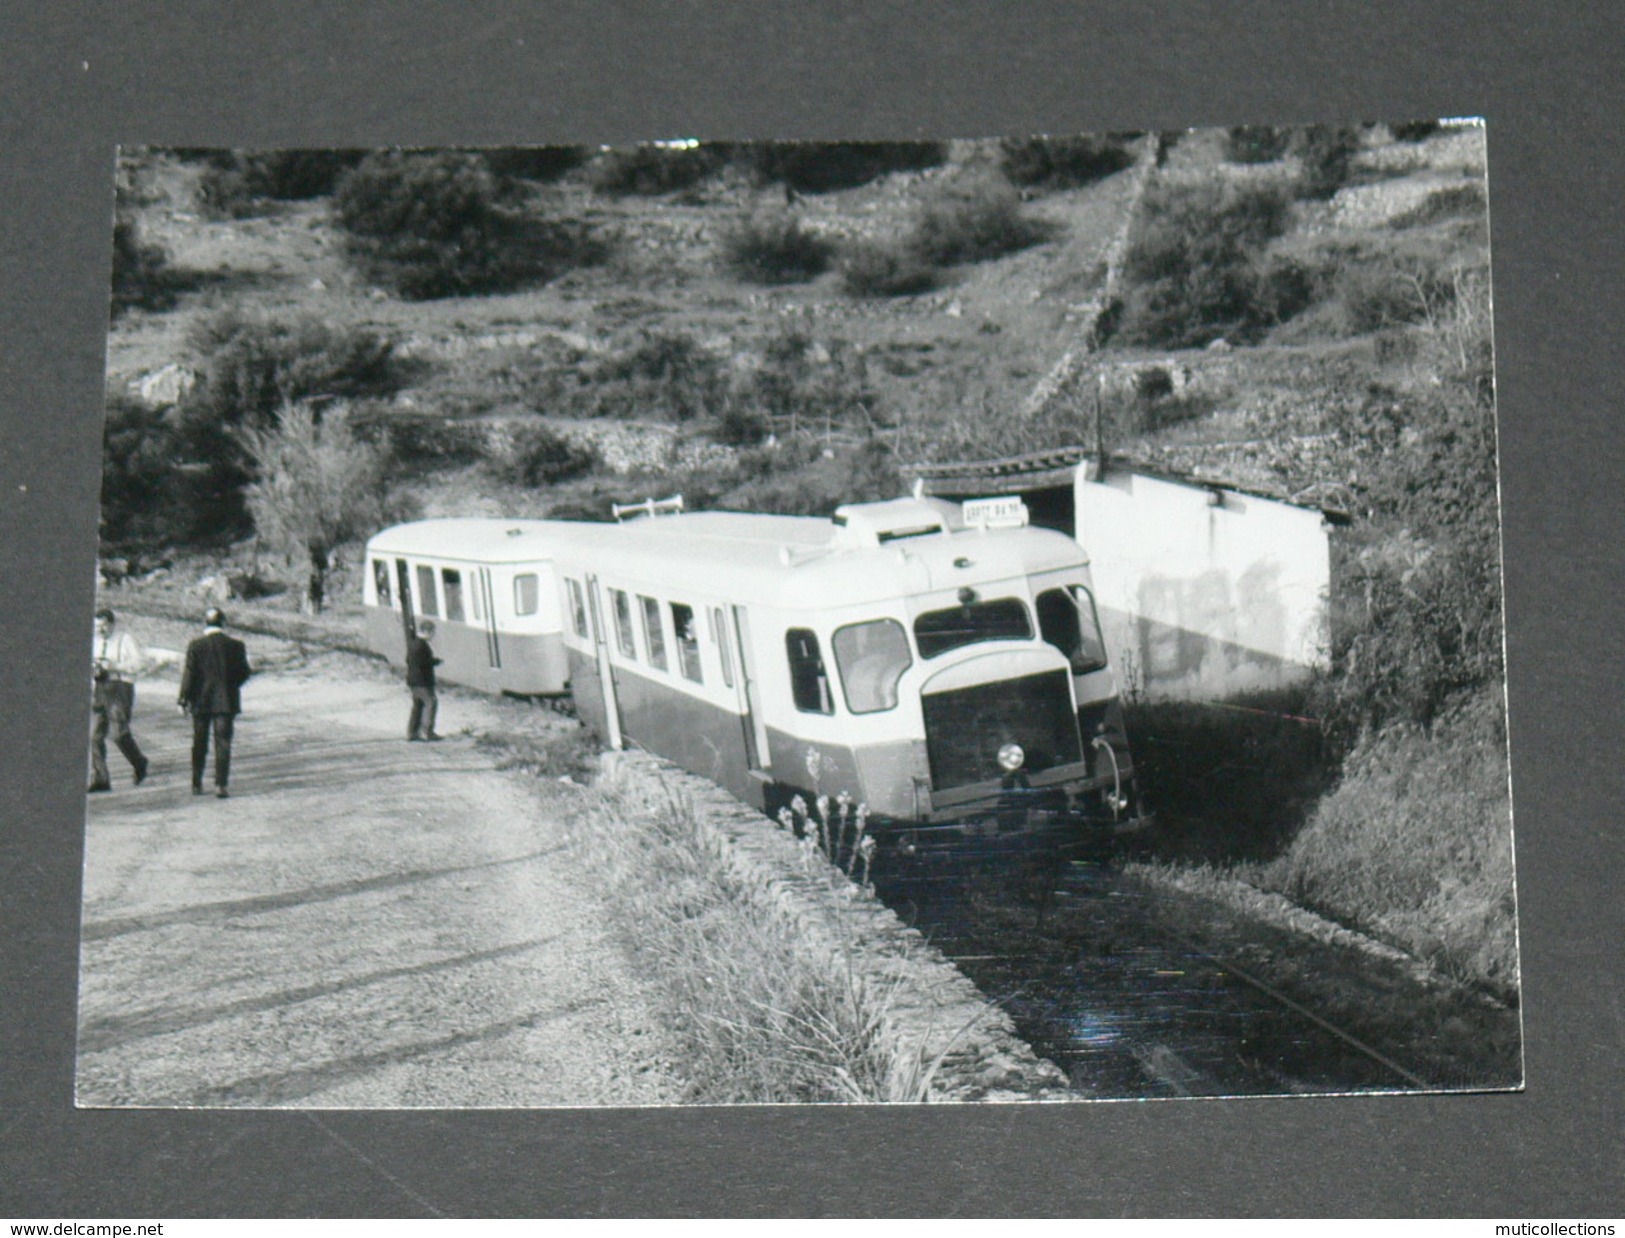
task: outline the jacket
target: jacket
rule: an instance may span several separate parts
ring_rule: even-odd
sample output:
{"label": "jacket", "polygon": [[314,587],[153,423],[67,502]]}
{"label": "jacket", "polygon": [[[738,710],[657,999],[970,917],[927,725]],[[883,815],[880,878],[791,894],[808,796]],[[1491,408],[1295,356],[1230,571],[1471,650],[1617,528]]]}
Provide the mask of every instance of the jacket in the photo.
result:
{"label": "jacket", "polygon": [[188,645],[179,694],[179,703],[198,715],[240,714],[240,687],[252,674],[243,642],[212,628]]}

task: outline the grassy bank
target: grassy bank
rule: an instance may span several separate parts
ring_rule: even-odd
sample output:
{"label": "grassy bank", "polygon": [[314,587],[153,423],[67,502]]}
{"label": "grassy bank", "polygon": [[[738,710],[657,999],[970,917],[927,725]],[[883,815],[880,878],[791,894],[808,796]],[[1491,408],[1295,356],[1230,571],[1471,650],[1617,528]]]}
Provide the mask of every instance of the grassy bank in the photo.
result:
{"label": "grassy bank", "polygon": [[1424,728],[1396,725],[1364,738],[1344,763],[1341,781],[1315,808],[1304,828],[1277,859],[1247,870],[1254,882],[1400,947],[1449,974],[1516,1000],[1518,980],[1512,841],[1508,818],[1508,777],[1502,707],[1498,695],[1485,691]]}

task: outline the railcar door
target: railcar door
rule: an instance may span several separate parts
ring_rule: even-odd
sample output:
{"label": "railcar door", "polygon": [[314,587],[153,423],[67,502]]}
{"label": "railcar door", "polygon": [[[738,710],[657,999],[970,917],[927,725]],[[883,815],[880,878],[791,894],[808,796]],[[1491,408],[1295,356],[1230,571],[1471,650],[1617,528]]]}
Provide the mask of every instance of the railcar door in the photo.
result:
{"label": "railcar door", "polygon": [[589,574],[586,580],[590,619],[590,630],[601,686],[605,717],[606,737],[612,748],[618,750],[624,746],[614,675],[614,668],[609,655],[607,626],[600,579],[595,575]]}
{"label": "railcar door", "polygon": [[398,593],[400,600],[404,639],[409,642],[415,631],[415,619],[411,575],[408,563],[405,558],[396,558]]}
{"label": "railcar door", "polygon": [[732,609],[740,668],[741,703],[744,710],[743,725],[745,748],[751,772],[764,776],[771,762],[766,726],[762,716],[758,682],[749,633],[747,613],[743,607],[734,604]]}
{"label": "railcar door", "polygon": [[478,601],[476,609],[483,617],[484,633],[489,666],[494,669],[501,669],[501,649],[491,572],[488,567],[477,568],[474,584]]}

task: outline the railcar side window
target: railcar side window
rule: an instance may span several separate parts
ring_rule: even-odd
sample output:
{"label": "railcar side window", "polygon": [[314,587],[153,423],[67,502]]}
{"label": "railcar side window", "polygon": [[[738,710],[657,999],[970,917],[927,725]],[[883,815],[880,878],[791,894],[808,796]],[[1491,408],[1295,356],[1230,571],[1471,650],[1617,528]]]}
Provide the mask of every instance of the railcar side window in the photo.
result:
{"label": "railcar side window", "polygon": [[439,617],[439,611],[437,607],[437,593],[435,583],[434,568],[426,565],[418,565],[416,569],[418,593],[418,610],[421,615],[432,617]]}
{"label": "railcar side window", "polygon": [[578,637],[587,638],[589,634],[588,621],[585,601],[581,586],[575,579],[566,578],[570,600],[573,625],[575,633]]}
{"label": "railcar side window", "polygon": [[789,629],[785,635],[794,704],[799,711],[823,714],[833,714],[833,702],[829,679],[816,634],[806,629]]}
{"label": "railcar side window", "polygon": [[373,559],[373,565],[374,579],[377,603],[381,607],[393,607],[389,565],[386,559]]}
{"label": "railcar side window", "polygon": [[1041,637],[1068,657],[1074,674],[1082,674],[1097,670],[1107,665],[1107,657],[1092,596],[1082,585],[1045,590],[1035,599]]}
{"label": "railcar side window", "polygon": [[616,639],[619,652],[628,659],[633,660],[637,658],[631,609],[628,595],[622,590],[612,588],[611,593],[613,605]]}
{"label": "railcar side window", "polygon": [[914,629],[921,656],[929,659],[965,645],[990,641],[1032,639],[1033,632],[1027,608],[1019,598],[1005,598],[982,602],[973,602],[957,607],[923,613],[914,620]]}
{"label": "railcar side window", "polygon": [[843,626],[835,632],[832,643],[848,709],[856,715],[895,708],[898,700],[897,683],[912,662],[907,636],[902,624],[890,618]]}
{"label": "railcar side window", "polygon": [[718,647],[722,674],[725,686],[732,688],[734,684],[731,652],[729,647],[728,634],[721,608],[714,607],[710,609],[712,636]]}
{"label": "railcar side window", "polygon": [[515,575],[514,582],[515,614],[519,616],[526,616],[536,613],[539,607],[539,595],[538,578],[533,572]]}
{"label": "railcar side window", "polygon": [[654,599],[639,594],[643,620],[645,639],[651,666],[661,670],[667,670],[667,661],[664,634],[659,603]]}
{"label": "railcar side window", "polygon": [[441,582],[443,587],[446,619],[456,621],[464,621],[465,617],[463,602],[461,572],[454,569],[442,569]]}
{"label": "railcar side window", "polygon": [[703,683],[700,649],[693,608],[687,605],[674,602],[670,604],[673,631],[677,647],[679,666],[684,677],[696,683]]}

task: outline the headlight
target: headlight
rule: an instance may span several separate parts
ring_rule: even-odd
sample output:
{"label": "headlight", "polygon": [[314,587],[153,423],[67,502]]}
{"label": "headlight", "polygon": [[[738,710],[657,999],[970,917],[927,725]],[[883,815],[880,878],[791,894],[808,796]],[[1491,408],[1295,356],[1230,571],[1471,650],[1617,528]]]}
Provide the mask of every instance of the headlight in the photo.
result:
{"label": "headlight", "polygon": [[1025,759],[1025,753],[1019,744],[1011,742],[1001,746],[997,754],[997,760],[1001,768],[1008,773],[1013,773],[1023,766]]}

